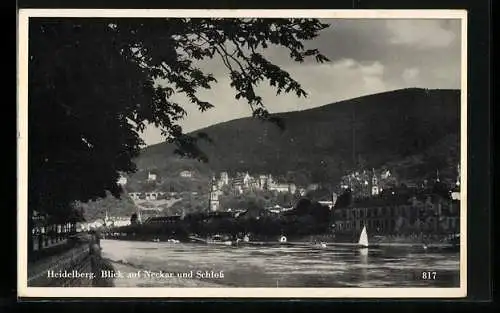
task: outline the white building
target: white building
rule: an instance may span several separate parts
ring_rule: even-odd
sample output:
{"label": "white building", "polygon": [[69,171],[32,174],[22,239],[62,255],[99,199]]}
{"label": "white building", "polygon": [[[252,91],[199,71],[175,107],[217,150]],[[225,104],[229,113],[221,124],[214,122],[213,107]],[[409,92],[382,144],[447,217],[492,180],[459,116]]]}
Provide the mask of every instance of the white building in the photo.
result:
{"label": "white building", "polygon": [[318,189],[319,189],[319,184],[313,183],[314,184],[310,184],[307,188],[308,191],[314,191]]}
{"label": "white building", "polygon": [[281,193],[285,193],[289,192],[289,188],[288,184],[275,184],[269,189],[272,191],[280,192]]}
{"label": "white building", "polygon": [[139,200],[141,195],[141,193],[139,192],[132,192],[128,193],[130,197],[134,200]]}
{"label": "white building", "polygon": [[333,201],[318,201],[318,203],[324,206],[328,206],[328,207],[331,211],[332,207],[333,209],[334,203]]}
{"label": "white building", "polygon": [[295,184],[291,183],[275,183],[269,187],[269,190],[278,192],[283,193],[289,193],[293,194],[296,192],[297,188]]}
{"label": "white building", "polygon": [[127,178],[124,176],[120,175],[119,180],[118,178],[117,184],[123,186],[127,184]]}
{"label": "white building", "polygon": [[245,186],[245,187],[249,188],[252,180],[252,178],[247,171],[243,177],[243,183]]}
{"label": "white building", "polygon": [[261,189],[267,189],[268,187],[268,176],[264,175],[259,175],[258,182],[260,190]]}
{"label": "white building", "polygon": [[155,191],[152,192],[146,192],[145,195],[146,200],[157,200],[166,193],[163,192]]}
{"label": "white building", "polygon": [[112,217],[114,218],[110,218],[110,223],[112,227],[122,227],[127,226],[131,224],[130,217]]}
{"label": "white building", "polygon": [[227,172],[221,172],[220,177],[220,181],[223,186],[229,184],[229,176]]}
{"label": "white building", "polygon": [[387,179],[391,176],[391,172],[389,170],[385,170],[381,175],[382,180],[383,179]]}
{"label": "white building", "polygon": [[148,181],[156,181],[157,179],[157,175],[149,172],[148,175]]}
{"label": "white building", "polygon": [[188,170],[183,170],[185,171],[180,172],[180,176],[186,178],[192,178],[193,176],[193,172]]}

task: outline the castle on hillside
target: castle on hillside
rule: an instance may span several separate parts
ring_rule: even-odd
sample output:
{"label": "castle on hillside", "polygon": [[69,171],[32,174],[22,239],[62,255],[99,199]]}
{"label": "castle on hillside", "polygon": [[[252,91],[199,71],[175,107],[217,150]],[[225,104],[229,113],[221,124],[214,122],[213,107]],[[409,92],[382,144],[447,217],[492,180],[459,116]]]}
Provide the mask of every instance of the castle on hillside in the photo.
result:
{"label": "castle on hillside", "polygon": [[241,195],[246,190],[263,190],[279,192],[294,193],[298,190],[295,184],[288,182],[279,182],[270,174],[261,174],[254,176],[250,175],[249,172],[238,172],[233,178],[226,172],[221,172],[218,179],[214,177],[215,180],[215,184],[219,190],[226,186],[228,186]]}

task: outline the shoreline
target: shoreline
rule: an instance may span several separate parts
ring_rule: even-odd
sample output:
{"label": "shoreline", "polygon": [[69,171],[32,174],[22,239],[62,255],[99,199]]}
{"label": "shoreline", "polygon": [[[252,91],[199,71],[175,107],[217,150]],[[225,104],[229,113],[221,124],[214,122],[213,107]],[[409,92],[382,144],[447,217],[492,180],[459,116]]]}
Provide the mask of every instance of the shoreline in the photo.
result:
{"label": "shoreline", "polygon": [[[303,241],[290,241],[283,243],[272,241],[252,241],[234,245],[231,245],[235,247],[245,247],[260,246],[264,247],[277,246],[299,246],[316,247],[319,242]],[[372,244],[381,247],[422,247],[424,243],[419,241],[415,241],[396,240],[392,241],[373,241]],[[339,241],[323,241],[326,245],[334,247],[336,246],[343,247],[355,247],[359,244],[355,242]],[[439,241],[428,241],[425,245],[435,247],[452,247],[452,244]],[[149,240],[141,240],[126,238],[107,238],[103,240],[115,241],[136,242],[154,242]],[[212,245],[210,244],[195,242],[181,242],[181,244],[208,245]],[[158,241],[165,244],[168,241]]]}

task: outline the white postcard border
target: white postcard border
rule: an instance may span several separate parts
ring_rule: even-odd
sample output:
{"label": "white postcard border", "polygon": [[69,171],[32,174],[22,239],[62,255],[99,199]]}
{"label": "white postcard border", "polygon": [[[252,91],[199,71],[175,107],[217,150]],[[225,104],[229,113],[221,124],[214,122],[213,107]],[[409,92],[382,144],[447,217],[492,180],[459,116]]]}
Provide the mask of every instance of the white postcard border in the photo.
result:
{"label": "white postcard border", "polygon": [[[468,111],[467,98],[467,11],[463,10],[217,10],[182,10],[118,9],[20,9],[18,17],[18,72],[17,76],[18,86],[17,126],[18,152],[18,205],[17,210],[18,238],[18,297],[65,298],[109,297],[114,298],[291,298],[458,298],[465,297],[467,293],[467,144],[467,115]],[[276,18],[281,17],[355,19],[460,19],[462,24],[461,33],[462,52],[461,85],[461,197],[460,220],[461,241],[460,260],[460,288],[407,288],[282,288],[143,288],[88,288],[74,287],[56,288],[27,286],[27,217],[27,193],[28,171],[27,167],[28,141],[28,32],[28,22],[30,17],[147,17],[151,18],[170,17],[209,17],[230,18],[257,17]]]}

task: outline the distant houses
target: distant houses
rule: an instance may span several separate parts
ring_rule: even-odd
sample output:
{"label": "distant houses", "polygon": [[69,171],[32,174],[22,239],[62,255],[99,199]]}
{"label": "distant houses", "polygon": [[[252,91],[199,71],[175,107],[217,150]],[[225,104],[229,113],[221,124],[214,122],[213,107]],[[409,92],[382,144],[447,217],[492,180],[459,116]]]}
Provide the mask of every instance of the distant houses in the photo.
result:
{"label": "distant houses", "polygon": [[132,192],[128,193],[130,197],[134,200],[158,200],[158,199],[166,194],[165,192],[157,191],[154,191],[150,192]]}
{"label": "distant houses", "polygon": [[[269,191],[279,193],[285,193],[294,194],[299,193],[304,194],[308,191],[319,189],[319,184],[311,184],[307,186],[298,186],[294,183],[282,178],[274,178],[271,174],[263,173],[253,175],[248,172],[237,172],[232,176],[226,171],[221,171],[213,180],[219,193],[228,188],[237,194],[242,194],[246,191]],[[160,198],[166,194],[165,192],[155,191],[142,192],[134,191],[128,193],[133,200],[155,200]],[[181,179],[192,179],[196,176],[194,170],[185,169],[177,173]],[[155,173],[149,171],[147,177],[147,182],[155,182],[159,186],[160,177]],[[123,177],[119,179],[121,184],[127,184],[127,178]]]}
{"label": "distant houses", "polygon": [[143,200],[152,201],[171,198],[178,198],[183,196],[181,195],[189,194],[193,196],[200,194],[196,191],[186,192],[185,193],[177,192],[171,192],[155,191],[151,191],[149,192],[129,192],[128,194],[132,200]]}

